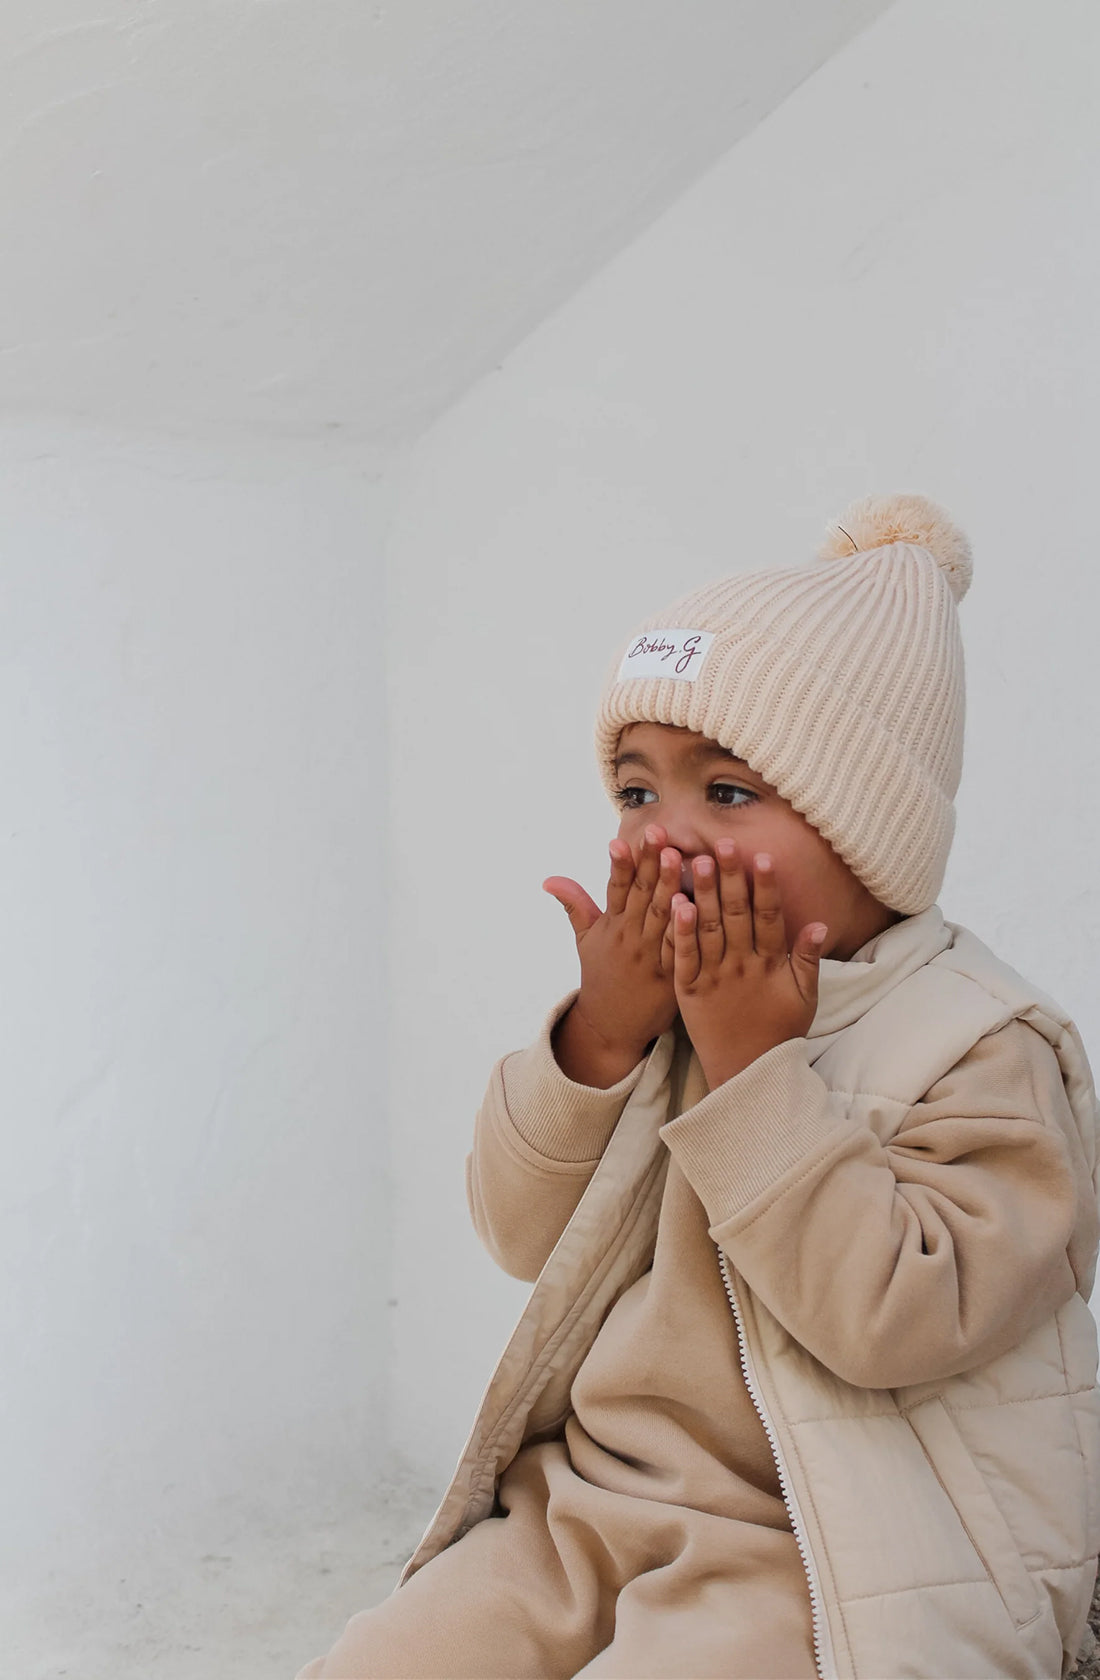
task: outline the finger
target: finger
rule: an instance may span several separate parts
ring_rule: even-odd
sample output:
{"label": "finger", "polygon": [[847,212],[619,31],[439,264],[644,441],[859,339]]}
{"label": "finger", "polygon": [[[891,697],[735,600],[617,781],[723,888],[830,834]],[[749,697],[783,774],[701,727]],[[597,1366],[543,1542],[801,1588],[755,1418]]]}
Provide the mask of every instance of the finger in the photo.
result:
{"label": "finger", "polygon": [[676,893],[670,905],[670,912],[663,934],[660,953],[660,965],[663,976],[675,980],[675,903],[677,899],[686,899],[686,894]]}
{"label": "finger", "polygon": [[635,921],[639,929],[645,920],[660,873],[660,854],[667,837],[665,831],[660,825],[650,824],[645,828],[641,847],[625,909],[626,916]]}
{"label": "finger", "polygon": [[787,959],[787,941],[782,912],[782,904],[770,854],[760,852],[754,856],[753,885],[753,911],[754,945],[758,954],[777,959]]}
{"label": "finger", "polygon": [[725,950],[725,935],[714,860],[704,854],[693,858],[692,869],[696,915],[696,933],[701,966],[716,966],[720,964]]}
{"label": "finger", "polygon": [[634,868],[633,857],[629,843],[617,837],[608,844],[611,861],[607,892],[607,913],[615,915],[621,914],[626,904],[629,891],[634,879]]}
{"label": "finger", "polygon": [[689,986],[697,979],[700,969],[699,949],[695,931],[696,907],[685,895],[677,894],[673,902],[672,913],[674,953],[674,982],[677,989]]}
{"label": "finger", "polygon": [[824,923],[811,923],[804,927],[797,936],[791,954],[791,968],[800,993],[806,1002],[816,1009],[819,983],[819,967],[828,931]]}
{"label": "finger", "polygon": [[643,926],[643,934],[647,937],[664,939],[667,932],[669,939],[669,950],[671,954],[671,930],[669,926],[672,898],[680,886],[682,863],[680,851],[673,847],[662,847],[659,859],[659,876],[652,895]]}
{"label": "finger", "polygon": [[585,889],[572,879],[560,877],[549,877],[542,882],[542,889],[552,896],[565,908],[574,932],[579,940],[593,923],[599,919],[602,913]]}
{"label": "finger", "polygon": [[751,907],[747,882],[736,841],[724,839],[716,843],[720,903],[724,925],[725,949],[727,953],[746,956],[752,953],[753,948]]}
{"label": "finger", "polygon": [[662,975],[668,979],[675,980],[675,960],[674,919],[671,914],[662,939],[659,959]]}

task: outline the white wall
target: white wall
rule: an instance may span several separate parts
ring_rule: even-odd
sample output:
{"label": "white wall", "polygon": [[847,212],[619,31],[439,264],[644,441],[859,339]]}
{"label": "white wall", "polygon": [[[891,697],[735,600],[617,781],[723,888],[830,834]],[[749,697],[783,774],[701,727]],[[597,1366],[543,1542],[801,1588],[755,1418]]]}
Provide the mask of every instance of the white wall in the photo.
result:
{"label": "white wall", "polygon": [[581,291],[421,442],[406,465],[390,548],[392,943],[390,1042],[397,1283],[393,1439],[409,1460],[441,1478],[448,1473],[494,1358],[527,1290],[496,1272],[470,1232],[461,1177],[474,1113],[495,1057],[527,1041],[577,970],[564,913],[538,888],[547,873],[571,873],[599,892],[616,819],[597,782],[591,740],[596,695],[617,642],[645,611],[724,571],[809,557],[827,520],[867,489],[919,489],[943,502],[973,536],[977,580],[963,609],[972,699],[958,836],[941,904],[1073,1009],[1100,1059],[1099,905],[1093,839],[1100,813],[1094,744],[1097,584],[1093,480],[1097,458],[1100,112],[1096,99],[1100,14],[1090,0],[903,0],[812,78],[624,254]]}
{"label": "white wall", "polygon": [[5,1071],[0,1126],[0,1474],[5,1593],[20,1592],[82,1560],[137,1553],[175,1530],[217,1539],[220,1527],[306,1515],[361,1496],[380,1460],[387,1253],[381,1004],[386,886],[382,864],[385,764],[380,572],[385,496],[352,456],[303,444],[189,444],[84,432],[44,423],[10,429],[0,441],[3,607],[0,613],[0,997]]}
{"label": "white wall", "polygon": [[889,0],[448,0],[276,0],[5,0],[0,9],[0,156],[4,156],[0,411],[51,412],[140,429],[167,421],[200,435],[231,425],[258,435],[353,434],[388,449],[409,441],[580,283]]}
{"label": "white wall", "polygon": [[1088,0],[903,0],[813,78],[459,405],[381,482],[348,441],[140,438],[48,421],[8,426],[2,449],[0,998],[7,1056],[0,1184],[0,1538],[8,1586],[67,1559],[242,1514],[285,1522],[364,1495],[389,1439],[419,1471],[445,1477],[525,1286],[499,1275],[470,1232],[461,1179],[473,1116],[494,1058],[527,1040],[577,972],[571,934],[540,879],[564,871],[601,892],[615,818],[598,785],[590,740],[595,699],[615,644],[645,610],[722,571],[806,556],[843,501],[870,488],[921,488],[946,503],[974,536],[978,577],[963,610],[972,684],[967,767],[944,905],[1071,1006],[1100,1058],[1099,905],[1090,840],[1100,814],[1091,737],[1097,585],[1089,551],[1096,427],[1100,16]]}

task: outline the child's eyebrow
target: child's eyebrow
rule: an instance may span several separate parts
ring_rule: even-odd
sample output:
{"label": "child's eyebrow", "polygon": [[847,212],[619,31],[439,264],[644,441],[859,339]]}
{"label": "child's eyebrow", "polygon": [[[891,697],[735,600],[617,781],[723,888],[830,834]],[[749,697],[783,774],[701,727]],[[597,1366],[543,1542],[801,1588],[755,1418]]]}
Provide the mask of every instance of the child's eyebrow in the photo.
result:
{"label": "child's eyebrow", "polygon": [[[698,763],[718,758],[747,767],[746,762],[718,743],[708,741],[697,743],[687,750],[685,755],[690,761]],[[629,750],[615,756],[614,766],[616,771],[626,764],[636,764],[647,769],[654,769],[653,763],[647,755],[637,750]]]}

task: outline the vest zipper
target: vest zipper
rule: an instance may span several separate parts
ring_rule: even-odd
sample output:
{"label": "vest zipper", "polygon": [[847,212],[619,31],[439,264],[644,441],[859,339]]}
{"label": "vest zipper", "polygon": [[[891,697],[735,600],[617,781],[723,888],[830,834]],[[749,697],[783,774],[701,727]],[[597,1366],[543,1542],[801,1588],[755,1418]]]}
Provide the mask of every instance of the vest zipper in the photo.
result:
{"label": "vest zipper", "polygon": [[831,1648],[820,1587],[811,1557],[801,1516],[778,1440],[763,1403],[749,1354],[742,1315],[725,1253],[718,1247],[719,1264],[723,1282],[735,1322],[742,1370],[748,1392],[762,1424],[776,1465],[782,1494],[807,1580],[811,1605],[812,1627],[815,1663],[820,1680],[827,1680],[836,1673],[832,1663],[826,1664],[826,1646]]}

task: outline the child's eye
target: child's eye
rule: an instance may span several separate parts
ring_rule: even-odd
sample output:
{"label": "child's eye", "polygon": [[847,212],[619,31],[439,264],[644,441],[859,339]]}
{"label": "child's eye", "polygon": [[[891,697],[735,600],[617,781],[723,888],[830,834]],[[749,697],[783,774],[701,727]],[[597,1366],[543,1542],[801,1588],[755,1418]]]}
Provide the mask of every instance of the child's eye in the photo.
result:
{"label": "child's eye", "polygon": [[[710,785],[708,794],[714,797],[714,803],[726,808],[736,808],[743,804],[754,802],[760,797],[754,792],[736,784],[717,782]],[[650,790],[636,786],[629,786],[616,791],[615,800],[625,809],[636,809],[658,796]]]}
{"label": "child's eye", "polygon": [[[722,806],[734,808],[744,803],[750,803],[757,800],[758,796],[755,792],[735,784],[718,782],[712,783],[708,791],[715,796],[715,802]],[[731,797],[718,797],[721,795],[730,795]]]}

